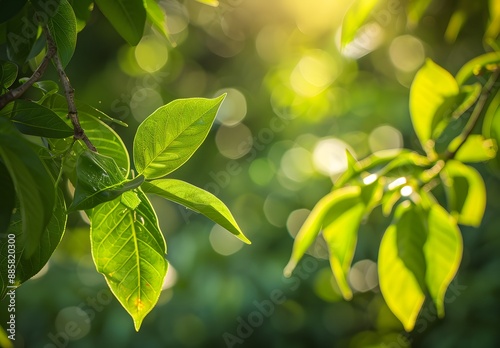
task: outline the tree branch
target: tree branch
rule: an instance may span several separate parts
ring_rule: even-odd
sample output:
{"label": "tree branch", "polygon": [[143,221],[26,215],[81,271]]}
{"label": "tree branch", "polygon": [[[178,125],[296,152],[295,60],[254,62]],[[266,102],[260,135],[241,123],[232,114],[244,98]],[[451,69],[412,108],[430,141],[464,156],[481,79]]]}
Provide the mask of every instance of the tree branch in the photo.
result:
{"label": "tree branch", "polygon": [[[74,139],[78,140],[82,140],[91,151],[97,152],[97,150],[85,133],[79,121],[77,108],[74,99],[74,90],[71,85],[68,77],[65,72],[60,59],[56,53],[52,58],[54,62],[61,82],[64,90],[66,99],[68,106],[68,117],[71,121],[73,125],[74,131]],[[47,27],[43,27],[44,33],[47,39],[49,50],[56,48],[55,42]]]}
{"label": "tree branch", "polygon": [[0,110],[4,108],[10,102],[17,99],[23,95],[30,87],[42,77],[49,64],[50,60],[56,55],[56,50],[55,46],[49,47],[41,63],[28,80],[17,88],[11,90],[4,94],[0,96]]}
{"label": "tree branch", "polygon": [[469,120],[461,134],[459,135],[460,139],[459,145],[453,150],[447,149],[442,158],[445,162],[446,160],[453,159],[458,151],[462,146],[472,132],[480,117],[488,99],[492,91],[494,86],[498,79],[500,75],[500,70],[495,70],[492,74],[487,82],[484,86],[478,101],[469,119]]}

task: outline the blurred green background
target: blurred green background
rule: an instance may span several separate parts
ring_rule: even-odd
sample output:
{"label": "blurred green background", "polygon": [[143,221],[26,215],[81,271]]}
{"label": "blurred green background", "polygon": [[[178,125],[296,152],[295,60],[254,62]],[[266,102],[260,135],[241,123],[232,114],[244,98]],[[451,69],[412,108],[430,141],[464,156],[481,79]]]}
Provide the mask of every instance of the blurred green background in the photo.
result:
{"label": "blurred green background", "polygon": [[[129,124],[129,128],[114,127],[130,149],[137,125],[155,109],[176,98],[228,94],[212,130],[202,147],[174,176],[211,191],[227,204],[253,245],[247,246],[210,221],[167,201],[152,196],[167,242],[170,267],[158,306],[146,318],[139,333],[135,333],[131,318],[111,295],[102,276],[96,272],[90,256],[89,227],[78,213],[70,216],[68,231],[53,258],[40,274],[17,290],[17,347],[443,347],[500,347],[500,297],[499,178],[496,166],[480,164],[475,167],[484,175],[488,191],[487,211],[480,229],[463,228],[464,256],[459,273],[446,295],[446,318],[438,320],[432,305],[427,302],[413,332],[408,335],[386,306],[379,291],[375,263],[381,236],[389,222],[377,208],[363,225],[349,280],[356,293],[351,302],[342,301],[331,274],[324,246],[319,240],[289,280],[281,275],[290,254],[294,235],[317,200],[331,189],[332,181],[346,168],[345,149],[349,149],[359,160],[377,150],[405,147],[421,151],[412,130],[408,109],[409,85],[427,56],[454,74],[467,61],[485,51],[482,40],[489,17],[487,1],[433,1],[424,14],[408,19],[404,1],[381,1],[358,36],[342,54],[339,50],[339,28],[350,1],[310,0],[222,0],[216,9],[192,0],[159,2],[167,12],[171,43],[163,39],[151,29],[136,48],[126,45],[96,8],[88,24],[79,35],[76,53],[67,70],[78,98]],[[439,200],[445,200],[439,187],[434,190]]]}

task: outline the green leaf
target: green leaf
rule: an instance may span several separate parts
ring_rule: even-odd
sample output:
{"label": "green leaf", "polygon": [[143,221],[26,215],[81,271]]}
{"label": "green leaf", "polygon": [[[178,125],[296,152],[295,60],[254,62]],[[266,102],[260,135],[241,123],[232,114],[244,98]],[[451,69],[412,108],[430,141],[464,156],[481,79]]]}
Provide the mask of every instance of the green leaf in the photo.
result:
{"label": "green leaf", "polygon": [[463,245],[461,235],[454,219],[438,204],[433,204],[428,213],[427,220],[428,231],[427,238],[423,249],[427,266],[426,271],[426,282],[430,295],[436,305],[438,317],[444,317],[444,298],[448,287],[455,275],[459,267],[462,255]]}
{"label": "green leaf", "polygon": [[451,115],[459,92],[459,88],[457,83],[451,74],[436,64],[432,60],[427,59],[425,64],[417,73],[411,86],[410,93],[410,111],[413,127],[422,146],[427,152],[432,148],[433,144],[428,142],[433,136],[433,131],[438,123],[442,120]]}
{"label": "green leaf", "polygon": [[486,205],[486,190],[484,182],[480,174],[473,168],[455,160],[449,160],[442,173],[442,178],[444,185],[451,214],[460,224],[478,227],[481,223],[484,213]]}
{"label": "green leaf", "polygon": [[379,2],[379,0],[355,0],[354,2],[348,10],[344,18],[342,23],[341,40],[341,47],[344,47],[352,41],[353,41],[360,27],[364,24],[375,7]]}
{"label": "green leaf", "polygon": [[[22,235],[22,219],[18,201],[16,211],[13,215],[8,234],[15,234],[16,256],[16,276],[13,284],[8,282],[8,278],[4,277],[4,271],[0,272],[1,276],[0,283],[0,299],[4,296],[7,290],[6,286],[11,285],[18,286],[25,282],[38,273],[49,260],[61,240],[65,230],[67,218],[64,196],[62,189],[57,189],[56,201],[53,212],[50,220],[40,237],[39,242],[29,257],[26,253],[25,245]],[[7,255],[7,239],[3,238],[0,241],[0,255]],[[3,270],[7,270],[7,258],[0,258],[0,266]]]}
{"label": "green leaf", "polygon": [[2,194],[2,198],[0,201],[0,235],[4,234],[7,231],[15,205],[15,188],[9,173],[7,169],[4,164],[0,160],[0,185]]}
{"label": "green leaf", "polygon": [[71,6],[67,0],[60,0],[60,5],[55,15],[49,19],[47,25],[51,34],[52,35],[57,46],[57,51],[64,68],[70,62],[76,47],[77,32],[75,15]]}
{"label": "green leaf", "polygon": [[95,2],[101,11],[120,35],[131,45],[137,45],[142,37],[146,20],[146,11],[143,0],[95,0]]}
{"label": "green leaf", "polygon": [[141,123],[134,138],[133,151],[133,156],[136,169],[148,179],[155,179],[166,175],[178,168],[189,159],[204,141],[215,119],[218,110],[226,94],[214,99],[196,98],[174,100],[168,104],[157,109]]}
{"label": "green leaf", "polygon": [[130,191],[125,191],[121,196],[121,203],[128,207],[129,209],[134,210],[138,207],[141,202],[140,198],[139,197],[136,192]]}
{"label": "green leaf", "polygon": [[111,290],[122,305],[133,318],[135,329],[139,329],[144,318],[153,308],[158,300],[167,268],[167,262],[165,258],[166,248],[165,241],[159,228],[156,215],[148,199],[139,189],[137,193],[141,202],[134,210],[122,203],[120,198],[102,204],[92,210],[89,215],[91,222],[91,244],[92,254],[97,270],[104,275]]}
{"label": "green leaf", "polygon": [[20,206],[22,221],[22,231],[26,249],[26,256],[28,257],[32,255],[40,241],[40,237],[51,217],[55,199],[55,195],[54,184],[43,163],[32,148],[30,143],[17,131],[10,121],[4,118],[0,118],[0,156],[8,170],[14,184],[17,196],[20,202]]}
{"label": "green leaf", "polygon": [[166,15],[164,11],[158,3],[154,0],[144,0],[144,2],[146,9],[148,21],[163,35],[166,39],[170,40],[169,34],[167,28],[167,19]]}
{"label": "green leaf", "polygon": [[408,19],[412,25],[416,25],[418,23],[429,6],[431,4],[432,0],[411,0],[409,3],[407,12],[408,14]]}
{"label": "green leaf", "polygon": [[18,70],[17,65],[9,61],[0,61],[0,93],[2,89],[2,88],[6,89],[10,87],[15,81],[17,76]]}
{"label": "green leaf", "polygon": [[113,200],[118,197],[124,192],[131,190],[140,186],[144,181],[144,176],[139,176],[131,180],[126,180],[124,171],[119,168],[113,158],[106,156],[87,150],[81,154],[78,158],[76,166],[77,180],[73,202],[68,210],[84,210],[93,208],[102,203]]}
{"label": "green leaf", "polygon": [[423,247],[426,240],[426,228],[423,223],[421,214],[417,207],[406,201],[398,206],[395,213],[395,221],[389,226],[381,240],[378,259],[378,267],[380,288],[383,296],[388,306],[395,315],[403,324],[406,331],[412,330],[425,298],[424,291],[426,265],[423,252]]}
{"label": "green leaf", "polygon": [[365,212],[365,204],[361,197],[362,190],[358,187],[358,189],[340,196],[331,207],[329,211],[323,220],[323,225],[322,234],[328,246],[330,265],[338,285],[344,298],[347,299],[352,299],[352,292],[349,286],[347,279],[357,242],[357,232],[363,216]]}
{"label": "green leaf", "polygon": [[500,65],[500,52],[491,52],[479,56],[474,58],[462,66],[462,67],[456,75],[456,80],[459,85],[463,85],[471,76],[478,75],[482,73],[484,68],[490,65],[492,70]]}
{"label": "green leaf", "polygon": [[313,209],[296,235],[290,259],[284,270],[284,275],[287,277],[291,276],[293,271],[300,260],[317,237],[324,222],[325,217],[334,209],[334,207],[346,197],[359,196],[360,192],[360,188],[356,186],[350,186],[337,189],[320,199]]}
{"label": "green leaf", "polygon": [[[454,158],[459,161],[472,163],[473,162],[481,162],[489,160],[495,157],[497,152],[497,143],[492,139],[486,139],[481,135],[477,135],[469,135],[463,144],[459,149],[456,154]],[[454,149],[453,143],[449,146]],[[459,138],[458,141],[462,141]]]}
{"label": "green leaf", "polygon": [[173,179],[161,179],[149,182],[145,182],[142,186],[145,193],[152,193],[182,205],[198,213],[202,214],[223,227],[247,244],[252,244],[244,235],[231,213],[224,203],[211,193],[185,182]]}
{"label": "green leaf", "polygon": [[61,118],[50,109],[31,101],[19,99],[15,101],[12,113],[11,120],[20,132],[31,135],[54,138],[64,138],[72,136],[74,133],[73,129],[66,124]]}
{"label": "green leaf", "polygon": [[0,13],[0,23],[2,23],[10,19],[14,16],[20,11],[21,11],[25,4],[26,4],[27,0],[10,0],[6,1],[1,1],[1,4],[2,10]]}
{"label": "green leaf", "polygon": [[34,15],[34,11],[29,1],[17,15],[9,20],[6,27],[7,49],[7,53],[8,59],[22,65],[26,62],[33,45],[37,39],[38,27],[31,22],[28,25],[22,20],[27,18],[32,19]]}
{"label": "green leaf", "polygon": [[44,81],[38,81],[33,84],[33,87],[41,91],[43,95],[37,102],[41,105],[45,99],[49,97],[49,96],[58,92],[59,88],[58,84],[54,81],[50,80],[46,80]]}
{"label": "green leaf", "polygon": [[77,33],[84,29],[89,19],[94,6],[94,0],[71,0],[69,1],[74,11],[77,23]]}

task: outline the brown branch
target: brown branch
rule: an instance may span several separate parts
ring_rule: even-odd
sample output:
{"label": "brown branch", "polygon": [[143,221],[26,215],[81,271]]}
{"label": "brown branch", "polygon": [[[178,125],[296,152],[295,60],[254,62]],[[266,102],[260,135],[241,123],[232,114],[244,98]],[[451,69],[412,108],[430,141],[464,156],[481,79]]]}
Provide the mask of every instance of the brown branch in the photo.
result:
{"label": "brown branch", "polygon": [[41,63],[28,80],[17,88],[11,90],[4,94],[0,96],[0,110],[4,108],[10,102],[19,98],[36,82],[42,77],[49,64],[50,60],[56,55],[56,50],[55,46],[49,47]]}
{"label": "brown branch", "polygon": [[[91,151],[97,152],[97,150],[85,133],[79,121],[78,114],[74,98],[74,90],[71,85],[68,77],[65,72],[65,71],[58,54],[55,54],[52,58],[54,62],[61,82],[64,90],[66,99],[68,106],[68,117],[71,121],[73,125],[74,131],[74,139],[78,140],[82,140]],[[47,27],[44,27],[44,33],[47,39],[47,43],[50,50],[56,48],[55,42]]]}

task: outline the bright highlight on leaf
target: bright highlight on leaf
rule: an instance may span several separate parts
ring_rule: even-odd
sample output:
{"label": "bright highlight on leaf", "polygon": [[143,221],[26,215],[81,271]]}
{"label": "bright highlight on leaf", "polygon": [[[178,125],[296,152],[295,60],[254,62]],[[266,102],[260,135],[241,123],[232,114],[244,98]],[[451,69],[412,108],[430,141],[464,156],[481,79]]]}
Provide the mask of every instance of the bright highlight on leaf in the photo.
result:
{"label": "bright highlight on leaf", "polygon": [[433,131],[440,121],[451,116],[453,111],[457,96],[459,92],[459,88],[457,83],[452,75],[429,59],[427,59],[426,63],[417,73],[410,89],[410,113],[413,126],[423,148],[428,152],[430,148],[429,140],[433,139]]}
{"label": "bright highlight on leaf", "polygon": [[177,169],[189,159],[204,141],[215,119],[218,110],[225,96],[225,94],[215,99],[193,98],[176,100],[158,109],[145,119],[138,128],[134,139],[133,150],[134,163],[139,174],[143,174],[148,179],[154,179],[162,177]]}
{"label": "bright highlight on leaf", "polygon": [[137,195],[141,202],[134,210],[122,202],[120,198],[102,204],[92,210],[89,215],[91,222],[91,246],[92,254],[97,270],[104,275],[111,290],[118,300],[133,318],[136,331],[140,328],[142,321],[157,303],[167,269],[167,262],[165,258],[166,244],[158,225],[157,217],[148,199],[141,191],[137,191]]}
{"label": "bright highlight on leaf", "polygon": [[145,182],[142,186],[143,190],[147,193],[152,193],[182,205],[194,211],[202,214],[223,227],[247,244],[252,244],[244,235],[231,213],[224,203],[211,193],[183,181],[172,179],[162,179],[149,182]]}
{"label": "bright highlight on leaf", "polygon": [[341,47],[344,47],[352,41],[354,40],[358,31],[368,18],[370,14],[375,7],[379,2],[379,0],[355,0],[354,2],[348,10],[343,20],[342,26],[341,39]]}
{"label": "bright highlight on leaf", "polygon": [[403,324],[406,331],[412,330],[425,298],[424,292],[425,286],[425,259],[422,251],[426,238],[427,232],[421,214],[415,206],[407,202],[398,206],[395,215],[395,220],[386,231],[381,241],[378,259],[378,266],[380,289],[389,308]]}

